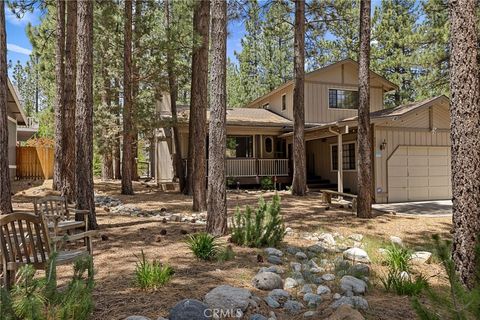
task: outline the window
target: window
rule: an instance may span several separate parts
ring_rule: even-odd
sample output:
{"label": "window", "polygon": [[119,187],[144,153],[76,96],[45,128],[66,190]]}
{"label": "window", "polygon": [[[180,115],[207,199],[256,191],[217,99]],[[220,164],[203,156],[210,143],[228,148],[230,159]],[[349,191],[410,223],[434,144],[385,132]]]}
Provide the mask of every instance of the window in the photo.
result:
{"label": "window", "polygon": [[265,103],[262,107],[264,109],[268,109],[269,107],[269,103]]}
{"label": "window", "polygon": [[273,139],[270,137],[266,137],[265,140],[265,149],[266,153],[272,153],[273,151]]}
{"label": "window", "polygon": [[253,157],[253,136],[227,136],[227,147],[226,154],[227,158],[249,158]]}
{"label": "window", "polygon": [[285,111],[286,109],[286,94],[282,95],[282,111]]}
{"label": "window", "polygon": [[359,100],[358,91],[348,90],[329,89],[329,108],[338,109],[358,109]]}
{"label": "window", "polygon": [[[356,168],[355,149],[355,144],[356,143],[352,142],[351,143],[347,143],[343,144],[343,152],[342,156],[343,170],[355,170]],[[337,169],[338,171],[338,145],[332,145],[331,148],[331,156],[332,170],[336,171]]]}

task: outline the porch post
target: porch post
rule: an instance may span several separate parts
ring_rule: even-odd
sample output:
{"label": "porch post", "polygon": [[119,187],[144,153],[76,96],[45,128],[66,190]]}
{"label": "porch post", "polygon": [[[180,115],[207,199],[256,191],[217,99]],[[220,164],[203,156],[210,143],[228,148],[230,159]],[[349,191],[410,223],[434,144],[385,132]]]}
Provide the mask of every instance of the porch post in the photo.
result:
{"label": "porch post", "polygon": [[342,194],[344,189],[343,186],[343,136],[341,132],[340,130],[340,132],[337,136],[338,140],[338,153],[337,151],[338,157],[338,168],[337,175],[338,192],[342,192]]}

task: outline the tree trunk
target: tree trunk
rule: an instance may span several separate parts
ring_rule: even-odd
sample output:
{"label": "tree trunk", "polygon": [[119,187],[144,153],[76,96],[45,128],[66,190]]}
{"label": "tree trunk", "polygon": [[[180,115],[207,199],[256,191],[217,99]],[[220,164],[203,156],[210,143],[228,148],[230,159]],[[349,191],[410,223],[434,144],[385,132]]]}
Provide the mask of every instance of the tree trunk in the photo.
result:
{"label": "tree trunk", "polygon": [[206,211],[206,147],[207,129],[206,119],[208,99],[208,56],[210,11],[210,0],[196,2],[194,11],[193,24],[194,34],[199,36],[200,44],[194,48],[192,56],[192,76],[189,129],[189,151],[188,164],[189,190],[193,195],[193,211]]}
{"label": "tree trunk", "polygon": [[[101,145],[100,152],[102,159],[102,180],[110,180],[114,178],[113,157],[112,147],[115,143],[114,141],[106,140],[105,145]],[[111,86],[107,68],[107,63],[106,59],[102,59],[101,66],[102,70],[101,74],[102,76],[103,87],[101,91],[101,102],[103,106],[108,112],[112,112]],[[111,128],[107,128],[108,131]]]}
{"label": "tree trunk", "polygon": [[295,32],[294,49],[295,59],[294,63],[295,81],[293,104],[294,122],[293,144],[294,156],[293,154],[294,169],[292,185],[292,195],[305,196],[307,187],[306,184],[306,161],[305,140],[304,131],[305,123],[304,100],[304,83],[305,73],[304,69],[305,63],[305,0],[297,0],[295,3]]}
{"label": "tree trunk", "polygon": [[[97,228],[94,199],[93,170],[93,1],[78,1],[77,24],[77,47],[76,104],[76,139],[75,143],[76,167],[75,177],[76,181],[76,209],[89,210],[89,228],[93,229]],[[81,216],[77,216],[76,219],[81,219]]]}
{"label": "tree trunk", "polygon": [[132,195],[134,194],[132,182],[133,176],[133,151],[132,147],[133,141],[132,106],[132,0],[125,0],[125,15],[124,46],[124,90],[123,121],[123,147],[122,170],[122,194],[128,195]]}
{"label": "tree trunk", "polygon": [[[114,179],[121,179],[121,142],[121,138],[120,134],[116,136],[113,142],[113,155],[114,175]],[[119,90],[120,84],[119,86],[119,81],[115,78],[114,84],[115,88],[114,95],[116,119],[117,128],[121,127],[120,126],[120,118],[121,114],[120,113]]]}
{"label": "tree trunk", "polygon": [[226,107],[226,48],[227,26],[227,5],[225,0],[212,0],[212,38],[216,40],[212,42],[211,55],[212,53],[211,74],[211,103],[209,129],[208,198],[207,219],[207,232],[217,235],[224,235],[227,231],[226,176]]}
{"label": "tree trunk", "polygon": [[450,86],[451,94],[451,109],[452,172],[453,204],[453,259],[462,283],[470,289],[474,287],[480,266],[477,264],[480,258],[475,256],[475,246],[479,244],[480,238],[480,103],[477,52],[476,15],[476,0],[450,0],[449,5],[451,28]]}
{"label": "tree trunk", "polygon": [[[140,76],[138,64],[138,59],[141,57],[136,54],[133,54],[132,59],[132,126],[133,130],[132,151],[133,156],[132,161],[133,180],[137,181],[139,180],[137,159],[138,159],[138,134],[137,121],[138,99],[140,80]],[[133,33],[133,52],[138,54],[141,50],[140,45],[141,43],[142,29],[141,25],[143,0],[135,0],[134,32]]]}
{"label": "tree trunk", "polygon": [[360,39],[359,58],[359,97],[358,120],[358,132],[357,136],[358,152],[359,157],[357,174],[358,183],[357,216],[361,218],[372,218],[372,213],[371,209],[372,205],[372,139],[370,121],[370,79],[369,75],[370,59],[370,14],[371,0],[361,0],[360,7],[360,31],[359,35]]}
{"label": "tree trunk", "polygon": [[63,173],[62,192],[69,202],[74,201],[75,189],[75,128],[76,82],[76,44],[77,22],[77,1],[67,1],[67,25],[66,40],[65,63],[65,105],[63,129],[63,141],[62,146],[63,150],[62,169]]}
{"label": "tree trunk", "polygon": [[65,54],[65,1],[61,0],[56,0],[57,19],[56,32],[55,72],[56,82],[56,97],[54,114],[55,120],[55,135],[54,163],[53,186],[53,190],[63,191],[64,174],[63,170],[64,148],[64,125],[65,103],[65,66],[64,62]]}
{"label": "tree trunk", "polygon": [[12,212],[11,193],[11,186],[9,170],[8,143],[8,123],[7,112],[8,108],[7,103],[8,82],[7,69],[7,58],[6,35],[5,8],[4,1],[0,1],[0,214],[6,214]]}
{"label": "tree trunk", "polygon": [[[181,192],[184,192],[186,187],[185,184],[184,167],[181,155],[180,143],[180,139],[178,127],[177,110],[177,106],[178,90],[177,81],[174,69],[175,59],[175,52],[169,47],[166,52],[168,78],[172,118],[173,137],[174,149],[173,159],[175,171],[175,175],[178,181]],[[170,17],[170,4],[168,0],[165,0],[164,4],[165,6],[165,14],[167,26],[167,35],[169,44],[173,41],[171,32]]]}
{"label": "tree trunk", "polygon": [[110,149],[107,149],[102,155],[102,180],[104,181],[113,179],[114,173],[112,153]]}

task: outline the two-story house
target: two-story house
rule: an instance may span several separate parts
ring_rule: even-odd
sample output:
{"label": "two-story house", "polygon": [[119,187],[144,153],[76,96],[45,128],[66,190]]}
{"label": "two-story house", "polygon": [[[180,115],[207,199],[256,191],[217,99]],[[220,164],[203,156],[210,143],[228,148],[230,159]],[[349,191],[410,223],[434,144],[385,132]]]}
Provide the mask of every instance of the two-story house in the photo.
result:
{"label": "two-story house", "polygon": [[[450,140],[449,101],[447,97],[441,96],[389,109],[384,107],[384,95],[399,88],[395,85],[372,71],[370,75],[371,85],[370,100],[373,143],[374,177],[372,185],[377,203],[441,199],[451,199],[450,160]],[[306,74],[305,81],[305,132],[308,181],[310,188],[334,188],[342,191],[357,192],[357,154],[358,65],[354,60],[346,59]],[[244,108],[236,108],[227,110],[227,176],[245,184],[258,183],[261,177],[275,177],[278,182],[290,183],[292,174],[293,96],[294,82],[290,81],[250,103]],[[187,159],[188,133],[188,108],[182,108],[179,112],[180,126],[180,151],[182,158]],[[157,146],[163,145],[165,149],[175,152],[166,129],[159,134]],[[172,175],[163,175],[162,170],[157,162],[156,176],[159,181],[164,177],[171,179]],[[169,153],[159,152],[160,159]]]}

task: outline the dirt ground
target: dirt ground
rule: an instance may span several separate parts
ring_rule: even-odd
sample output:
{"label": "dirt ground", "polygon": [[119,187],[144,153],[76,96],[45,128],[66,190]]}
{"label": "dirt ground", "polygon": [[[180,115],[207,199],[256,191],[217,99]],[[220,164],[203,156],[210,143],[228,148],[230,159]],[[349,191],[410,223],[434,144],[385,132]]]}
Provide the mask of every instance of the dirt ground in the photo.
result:
{"label": "dirt ground", "polygon": [[[107,236],[108,240],[96,239],[94,243],[94,260],[96,272],[96,286],[94,294],[95,308],[92,319],[122,319],[131,315],[142,315],[155,319],[160,316],[168,316],[169,309],[177,302],[185,298],[195,298],[201,300],[208,291],[219,285],[224,284],[246,288],[263,298],[267,294],[252,287],[251,280],[259,268],[269,264],[257,262],[257,254],[262,254],[261,250],[234,246],[235,259],[227,262],[202,262],[195,259],[184,243],[185,231],[189,233],[203,230],[203,226],[197,224],[176,222],[163,223],[160,217],[134,217],[110,213],[101,208],[97,208],[97,216],[101,235]],[[444,237],[450,237],[451,217],[430,218],[413,216],[409,217],[386,214],[377,214],[374,219],[367,220],[357,219],[349,209],[331,208],[327,211],[318,194],[300,198],[282,192],[282,213],[287,227],[291,227],[295,233],[286,237],[284,245],[306,247],[315,243],[301,238],[304,232],[337,232],[345,236],[358,232],[370,240],[366,243],[374,250],[392,235],[399,236],[409,247],[417,249],[431,249],[431,235],[440,234]],[[95,189],[97,194],[114,196],[126,204],[132,204],[145,210],[158,210],[162,208],[174,213],[190,212],[191,197],[172,192],[161,192],[157,188],[135,182],[135,196],[120,196],[120,184],[116,182],[96,182]],[[368,319],[416,319],[409,298],[385,293],[375,275],[381,275],[384,271],[382,266],[374,261],[372,265],[372,285],[366,297],[370,307],[364,315]],[[141,291],[133,286],[133,270],[142,249],[148,258],[170,264],[176,273],[169,284],[154,292]],[[15,181],[14,210],[33,210],[32,198],[51,194],[51,181]],[[261,193],[232,192],[227,195],[230,215],[236,206],[255,205]],[[431,263],[417,270],[428,277],[433,286],[440,286],[446,281],[439,264]],[[60,277],[71,276],[71,267],[62,267],[59,271]],[[275,311],[279,319],[295,319],[280,312]],[[259,313],[269,315],[264,304]],[[262,194],[267,199],[274,194],[270,192]],[[162,229],[166,230],[166,235],[159,235]],[[326,309],[326,305],[321,305],[318,310]]]}

